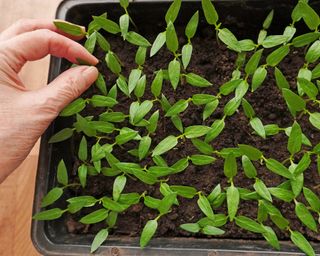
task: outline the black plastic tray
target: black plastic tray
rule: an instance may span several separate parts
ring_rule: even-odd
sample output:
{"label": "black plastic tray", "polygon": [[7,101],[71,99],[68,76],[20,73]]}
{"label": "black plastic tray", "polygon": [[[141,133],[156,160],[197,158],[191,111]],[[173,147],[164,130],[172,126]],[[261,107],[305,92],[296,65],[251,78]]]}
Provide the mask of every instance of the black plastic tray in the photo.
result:
{"label": "black plastic tray", "polygon": [[[146,249],[141,250],[138,245],[138,238],[122,237],[114,237],[110,236],[105,244],[97,251],[96,255],[200,255],[247,255],[301,255],[296,247],[289,242],[281,241],[281,252],[273,251],[263,240],[209,239],[181,238],[154,238]],[[275,8],[275,16],[272,32],[281,33],[284,28],[290,21],[290,12],[296,1],[288,0],[216,0],[215,4],[224,25],[237,34],[237,30],[245,32],[247,23],[256,24],[255,32],[256,36],[263,21],[269,11]],[[70,170],[72,160],[72,156],[74,148],[71,141],[50,145],[48,141],[52,134],[71,124],[72,120],[57,118],[42,137],[41,142],[34,202],[33,213],[39,212],[42,197],[55,185],[56,168],[62,156]],[[88,255],[93,235],[72,235],[66,231],[63,221],[59,220],[46,222],[33,220],[31,234],[33,243],[40,253],[47,255]],[[99,15],[106,12],[111,19],[119,17],[122,11],[117,0],[68,0],[62,2],[56,11],[56,18],[66,20],[86,26],[92,15]],[[130,4],[130,14],[138,25],[147,20],[150,26],[159,26],[163,20],[164,15],[171,1],[167,0],[158,1],[148,0],[137,0]],[[177,23],[185,24],[197,8],[201,10],[199,1],[184,1]],[[51,58],[49,74],[49,82],[61,73],[66,66],[61,59]],[[320,0],[310,1],[316,9],[320,11]],[[315,251],[320,252],[320,244],[314,244]],[[237,23],[235,20],[242,21]],[[63,208],[63,199],[61,203]]]}

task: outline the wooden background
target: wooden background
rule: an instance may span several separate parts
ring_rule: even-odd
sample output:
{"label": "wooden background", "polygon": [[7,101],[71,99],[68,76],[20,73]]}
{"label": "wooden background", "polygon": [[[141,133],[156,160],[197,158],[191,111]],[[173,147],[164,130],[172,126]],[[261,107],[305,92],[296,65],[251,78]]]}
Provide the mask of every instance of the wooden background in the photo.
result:
{"label": "wooden background", "polygon": [[[32,244],[30,236],[30,229],[33,199],[34,187],[39,147],[39,142],[37,144],[23,164],[4,181],[0,186],[0,255],[6,256],[39,255]],[[61,0],[0,0],[0,32],[9,26],[17,20],[23,18],[42,18],[53,19],[55,15],[55,11]],[[33,89],[46,85],[49,62],[49,57],[44,58],[44,59],[27,64],[21,71],[21,77],[28,88]]]}

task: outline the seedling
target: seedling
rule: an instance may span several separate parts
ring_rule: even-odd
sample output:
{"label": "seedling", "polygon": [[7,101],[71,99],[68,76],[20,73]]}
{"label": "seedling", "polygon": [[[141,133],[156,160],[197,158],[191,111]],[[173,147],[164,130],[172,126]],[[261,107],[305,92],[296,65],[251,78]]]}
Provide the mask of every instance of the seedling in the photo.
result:
{"label": "seedling", "polygon": [[[91,252],[97,250],[117,227],[118,213],[124,214],[133,206],[139,204],[152,210],[154,217],[148,220],[141,231],[140,248],[147,246],[161,224],[159,220],[181,205],[181,201],[196,198],[196,204],[203,216],[179,227],[192,234],[200,233],[204,236],[220,236],[228,231],[224,227],[227,222],[233,222],[240,228],[258,234],[279,251],[280,246],[277,236],[282,229],[298,248],[308,255],[316,255],[305,235],[309,232],[318,232],[318,219],[320,212],[320,200],[317,194],[317,187],[306,187],[304,177],[316,162],[320,173],[320,144],[308,138],[302,120],[308,120],[311,127],[320,131],[319,90],[320,64],[317,64],[320,54],[319,32],[320,18],[305,0],[300,0],[292,12],[292,23],[279,35],[269,35],[267,31],[273,21],[274,11],[269,12],[255,41],[248,39],[240,40],[221,23],[217,12],[210,0],[201,0],[202,8],[192,15],[184,30],[185,44],[180,46],[175,26],[182,0],[174,0],[165,15],[166,27],[151,43],[143,36],[136,32],[136,26],[129,14],[129,2],[120,0],[124,13],[117,22],[110,20],[106,14],[94,17],[85,34],[86,38],[85,46],[89,52],[104,51],[106,57],[101,61],[116,78],[114,84],[107,83],[102,69],[95,84],[97,93],[88,97],[75,100],[60,113],[61,118],[73,117],[74,125],[63,129],[51,137],[49,143],[59,143],[71,138],[76,142],[78,183],[70,182],[71,172],[62,159],[57,168],[57,186],[49,191],[42,201],[42,207],[49,207],[33,217],[38,220],[50,220],[59,218],[66,212],[79,214],[78,222],[89,225],[101,222],[105,225],[96,235],[91,246]],[[217,39],[238,56],[228,81],[222,84],[214,84],[210,79],[189,70],[193,55],[193,40],[197,35],[199,19],[202,15],[217,35]],[[228,128],[228,120],[240,115],[247,121],[247,136],[264,141],[279,135],[287,136],[287,157],[270,156],[266,148],[259,148],[241,142],[233,147],[215,148],[216,143]],[[250,101],[249,95],[259,96],[259,91],[272,75],[277,86],[278,95],[282,97],[292,118],[291,126],[283,127],[277,123],[265,123]],[[222,173],[226,177],[227,185],[222,185],[217,178],[210,190],[193,187],[191,179],[189,184],[175,184],[172,179],[193,168],[200,170],[204,166],[211,166],[212,171]],[[66,199],[67,207],[63,209],[57,208],[55,203],[67,190],[75,187],[80,190],[86,188],[91,176],[113,181],[112,193],[96,198],[88,194]],[[136,46],[135,66],[126,76],[123,70],[126,60],[121,60],[108,41],[108,34],[119,36],[128,43]],[[305,61],[294,81],[289,81],[279,66],[291,52],[303,47]],[[146,61],[156,56],[161,51],[170,51],[172,57],[168,63],[155,72],[152,80],[147,76],[145,70]],[[279,202],[292,205],[297,219],[307,231],[303,234],[295,229],[291,221],[278,208]],[[168,99],[164,92],[169,85],[174,92],[184,85],[196,88],[197,93],[185,98],[177,96],[173,101]],[[125,191],[127,184],[133,181],[153,187],[159,192],[157,197],[148,191],[141,193]],[[182,117],[189,109],[195,107],[202,110],[201,122],[195,120],[192,124],[185,125]],[[82,28],[68,23],[56,22],[57,29],[80,37],[84,32]],[[244,201],[254,201],[258,211],[254,218],[242,215],[240,209]],[[180,149],[194,146],[194,151],[172,164],[169,159]],[[279,182],[273,186],[267,185],[261,172],[271,174],[278,178]],[[295,24],[303,22],[310,31],[296,37]],[[125,97],[130,107],[128,112],[118,111],[120,97]],[[157,131],[169,124],[176,129],[160,138]],[[130,162],[123,161],[117,153],[120,148],[135,159]],[[237,177],[243,174],[251,185],[244,187],[238,184]],[[86,108],[97,109],[94,116],[85,116]],[[218,160],[223,162],[223,169],[216,169],[215,165]],[[83,214],[82,208],[93,208],[89,214]],[[209,93],[209,88],[216,88],[216,94]],[[220,109],[219,115],[214,114]]]}

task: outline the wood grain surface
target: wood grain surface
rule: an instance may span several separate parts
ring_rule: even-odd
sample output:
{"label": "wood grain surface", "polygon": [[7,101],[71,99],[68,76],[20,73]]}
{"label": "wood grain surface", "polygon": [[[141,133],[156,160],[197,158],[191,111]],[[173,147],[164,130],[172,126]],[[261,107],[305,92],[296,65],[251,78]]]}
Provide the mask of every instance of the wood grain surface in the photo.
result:
{"label": "wood grain surface", "polygon": [[[7,256],[25,256],[39,255],[33,246],[31,241],[30,234],[31,219],[35,179],[39,147],[39,143],[36,145],[22,165],[9,176],[0,186],[0,255]],[[1,18],[0,27],[0,32],[19,19],[32,18],[38,18],[53,19],[55,14],[56,9],[61,0],[0,0],[0,14]],[[46,85],[49,62],[49,58],[47,57],[38,61],[27,63],[20,73],[21,78],[29,89],[35,89]]]}

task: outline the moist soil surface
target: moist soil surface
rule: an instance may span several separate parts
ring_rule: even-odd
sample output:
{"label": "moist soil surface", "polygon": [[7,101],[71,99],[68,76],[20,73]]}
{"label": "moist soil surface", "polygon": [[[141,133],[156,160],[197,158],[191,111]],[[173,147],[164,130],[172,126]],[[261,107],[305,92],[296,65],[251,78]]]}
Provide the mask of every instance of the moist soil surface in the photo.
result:
{"label": "moist soil surface", "polygon": [[[168,81],[164,82],[162,92],[172,104],[179,99],[186,99],[197,93],[217,94],[219,86],[231,79],[232,72],[235,68],[236,53],[229,50],[221,43],[217,42],[215,35],[212,30],[205,27],[198,30],[197,35],[192,41],[194,49],[192,59],[187,71],[197,73],[213,83],[213,87],[203,88],[194,87],[187,84],[180,84],[175,92]],[[250,124],[241,107],[234,115],[226,118],[226,125],[223,131],[211,144],[215,150],[219,150],[229,147],[235,147],[239,144],[248,144],[260,149],[267,158],[272,158],[282,161],[288,157],[287,145],[288,137],[282,132],[277,135],[268,137],[264,139],[254,134]],[[253,93],[248,92],[245,97],[252,105],[258,117],[262,120],[263,124],[277,124],[281,127],[292,126],[293,118],[290,114],[280,91],[276,85],[272,69],[268,69],[268,76],[262,86]],[[183,172],[170,176],[167,183],[171,185],[187,185],[192,186],[208,195],[215,186],[220,183],[223,188],[229,186],[223,171],[223,160],[219,158],[213,164],[202,166],[195,166],[190,163],[189,167]],[[179,228],[180,224],[198,221],[203,215],[196,204],[197,198],[187,199],[179,197],[180,207],[173,206],[172,212],[160,218],[159,226],[155,236],[170,237],[204,237],[200,234],[193,235]],[[133,206],[118,216],[117,226],[111,233],[117,236],[139,236],[142,229],[147,221],[157,216],[157,211],[147,208],[142,201],[138,204]],[[211,125],[213,121],[223,116],[223,106],[234,96],[223,96],[217,109],[204,123],[202,119],[203,106],[196,106],[191,103],[186,111],[180,114],[184,126],[200,124]],[[102,175],[88,177],[86,189],[73,189],[70,196],[91,195],[98,198],[106,195],[111,196],[114,177],[106,177]],[[122,74],[128,77],[130,71],[138,66],[134,62],[135,53],[138,48],[128,44],[119,37],[113,37],[107,36],[113,51],[117,54],[124,65]],[[143,99],[152,99],[150,85],[156,70],[166,69],[168,62],[174,58],[164,47],[154,58],[147,58],[143,71],[147,76],[147,87]],[[304,49],[292,49],[290,53],[279,66],[280,70],[284,73],[292,88],[296,87],[296,77],[299,69],[303,66],[304,61],[303,54]],[[306,228],[297,218],[294,213],[294,203],[286,203],[275,198],[274,203],[289,221],[292,229],[300,231],[310,240],[320,240],[320,236]],[[151,113],[160,108],[160,117],[156,134],[152,136],[152,148],[168,135],[180,135],[179,131],[173,125],[169,118],[165,118],[159,103],[155,103]],[[93,210],[86,209],[75,215],[67,215],[65,222],[68,232],[80,234],[97,232],[103,225],[101,224],[87,226],[77,222],[81,217]],[[199,153],[189,140],[180,141],[176,148],[163,156],[170,165],[186,156]],[[159,191],[159,184],[150,186],[128,178],[124,193],[135,192],[142,193],[146,190],[148,195],[158,198],[162,197]],[[222,237],[240,239],[261,239],[260,235],[249,232],[239,228],[233,223],[228,223],[223,228],[226,232]],[[274,174],[258,163],[255,163],[258,171],[258,175],[268,187],[276,186],[285,181],[279,176]],[[306,115],[297,119],[304,133],[315,146],[320,141],[320,133],[309,122]],[[314,158],[312,163],[305,173],[305,186],[320,194],[320,189],[315,187],[320,181]],[[108,89],[115,84],[116,76],[109,71],[104,63],[105,53],[97,47],[94,54],[100,59],[99,70],[105,76]],[[130,155],[127,151],[137,147],[137,142],[132,141],[125,144],[123,148],[115,147],[113,154],[123,162],[137,162],[136,158]],[[241,200],[238,213],[255,219],[257,215],[257,201],[247,201]],[[241,164],[238,158],[238,173],[234,181],[235,186],[253,190],[253,181],[244,176]],[[129,112],[130,103],[136,100],[134,95],[130,100],[118,90],[118,104],[114,107],[114,111]],[[73,142],[74,165],[73,174],[73,181],[77,183],[76,171],[80,163],[75,157],[81,136],[76,136]],[[275,229],[280,240],[289,240],[288,232],[279,230],[271,221],[265,223]],[[98,116],[104,109],[92,109],[88,107],[80,114]],[[156,35],[155,28],[148,31],[139,31],[144,35],[150,34],[148,38],[152,43]],[[82,97],[89,97],[99,91],[93,86]],[[226,202],[214,212],[227,214]],[[150,155],[140,164],[145,165],[153,165]],[[129,123],[125,122],[117,126],[121,128],[125,126],[133,128]],[[180,46],[186,42],[185,37],[179,37]],[[100,144],[113,142],[114,136],[109,140],[103,140]],[[178,34],[183,36],[183,28],[177,27]],[[140,136],[146,135],[146,131],[141,129]],[[260,63],[265,63],[264,57]],[[308,108],[314,110],[313,105]],[[92,140],[91,145],[96,142]]]}

